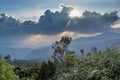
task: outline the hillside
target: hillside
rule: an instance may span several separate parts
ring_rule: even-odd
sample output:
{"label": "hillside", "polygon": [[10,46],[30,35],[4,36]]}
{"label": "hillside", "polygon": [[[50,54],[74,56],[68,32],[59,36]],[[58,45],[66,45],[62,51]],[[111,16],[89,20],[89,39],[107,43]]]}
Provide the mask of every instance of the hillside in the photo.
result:
{"label": "hillside", "polygon": [[[69,49],[76,52],[76,54],[80,56],[80,49],[84,49],[85,53],[91,52],[90,51],[93,46],[95,46],[99,49],[97,50],[103,50],[104,48],[109,46],[118,42],[120,42],[120,33],[105,33],[97,36],[91,37],[83,37],[73,40],[70,45]],[[26,57],[28,59],[40,59],[44,60],[52,58],[51,57],[53,49],[52,51],[52,45],[48,45],[50,46],[40,47],[38,48],[29,53]]]}

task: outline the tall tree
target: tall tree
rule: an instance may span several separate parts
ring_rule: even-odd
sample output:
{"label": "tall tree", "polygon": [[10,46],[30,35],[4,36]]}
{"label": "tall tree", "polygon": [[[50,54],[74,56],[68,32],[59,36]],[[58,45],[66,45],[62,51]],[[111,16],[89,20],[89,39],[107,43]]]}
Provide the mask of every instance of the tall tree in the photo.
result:
{"label": "tall tree", "polygon": [[54,49],[53,54],[53,56],[52,56],[56,64],[60,66],[60,67],[64,65],[65,61],[66,52],[67,54],[69,50],[68,49],[70,42],[71,44],[72,38],[68,36],[63,36],[60,41],[56,41],[53,46],[53,51]]}

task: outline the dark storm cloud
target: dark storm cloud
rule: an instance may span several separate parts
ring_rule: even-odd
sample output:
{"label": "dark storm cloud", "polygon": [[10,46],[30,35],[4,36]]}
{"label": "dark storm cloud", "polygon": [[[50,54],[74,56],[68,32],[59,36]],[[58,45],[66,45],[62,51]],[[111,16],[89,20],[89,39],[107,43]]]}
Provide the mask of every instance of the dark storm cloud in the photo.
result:
{"label": "dark storm cloud", "polygon": [[41,16],[38,23],[31,21],[25,21],[22,23],[14,18],[6,16],[5,14],[1,14],[0,19],[0,36],[1,34],[4,35],[24,35],[35,34],[52,35],[58,34],[65,31],[70,31],[82,33],[94,33],[106,31],[112,30],[111,25],[113,25],[117,20],[118,22],[119,18],[116,11],[110,13],[106,13],[102,15],[100,13],[87,11],[83,12],[82,17],[78,18],[79,17],[71,18],[70,19],[69,14],[73,9],[73,7],[67,7],[63,5],[62,4],[63,9],[59,12],[57,11],[54,13],[49,10],[46,10],[44,14],[44,15]]}
{"label": "dark storm cloud", "polygon": [[38,28],[38,33],[50,35],[48,34],[57,34],[63,32],[65,29],[65,27],[68,22],[70,18],[68,17],[70,12],[74,9],[71,7],[66,7],[62,5],[63,8],[61,12],[57,12],[57,11],[54,13],[49,10],[46,11],[43,16],[40,17],[38,25],[39,29]]}
{"label": "dark storm cloud", "polygon": [[84,17],[80,18],[76,18],[75,20],[71,20],[71,24],[68,26],[67,30],[72,31],[78,32],[81,33],[94,33],[108,31],[111,29],[112,29],[111,26],[112,25],[117,21],[118,21],[119,17],[117,16],[117,12],[115,11],[110,13],[106,13],[102,15],[98,13],[94,12],[86,11],[81,15]]}
{"label": "dark storm cloud", "polygon": [[100,32],[107,31],[111,29],[111,25],[113,25],[115,21],[116,22],[119,18],[116,11],[110,13],[106,13],[102,15],[100,13],[87,11],[83,12],[82,17],[80,18],[71,18],[70,19],[69,14],[73,9],[73,7],[66,7],[62,5],[63,8],[61,12],[56,12],[54,13],[49,10],[46,11],[43,16],[41,16],[38,24],[38,28],[36,32],[36,33],[40,34],[39,33],[48,35],[52,34],[56,34],[60,33],[64,31],[70,31],[82,33],[95,33]]}

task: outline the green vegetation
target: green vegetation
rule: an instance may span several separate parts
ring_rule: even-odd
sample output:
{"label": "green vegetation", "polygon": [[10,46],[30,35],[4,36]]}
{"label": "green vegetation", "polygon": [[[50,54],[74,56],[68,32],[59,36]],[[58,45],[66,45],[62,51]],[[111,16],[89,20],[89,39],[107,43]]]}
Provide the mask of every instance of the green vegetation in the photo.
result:
{"label": "green vegetation", "polygon": [[[74,51],[70,51],[68,48],[70,43],[72,39],[70,37],[66,36],[64,37],[62,37],[60,41],[55,42],[54,46],[53,44],[53,49],[54,51],[52,57],[53,57],[53,61],[42,62],[41,64],[36,64],[33,66],[17,66],[16,64],[15,68],[10,65],[11,64],[4,62],[0,56],[0,80],[116,80],[120,80],[120,48],[115,46],[110,47],[105,49],[102,51],[98,51],[96,47],[91,48],[91,52],[89,52],[86,56],[83,49],[80,50],[80,52],[82,56],[80,57],[78,57],[76,56]],[[11,60],[7,58],[7,62],[9,62]],[[19,79],[18,78],[17,76],[19,76]]]}
{"label": "green vegetation", "polygon": [[66,72],[63,71],[63,73],[59,75],[58,80],[120,80],[120,52],[114,53],[113,54],[113,50],[112,50],[108,48],[106,49],[101,53],[98,53],[90,55],[84,58],[76,58],[74,63],[74,67],[73,68],[72,67],[70,71]]}
{"label": "green vegetation", "polygon": [[18,76],[14,74],[14,70],[13,72],[14,67],[7,63],[8,62],[3,61],[2,57],[1,56],[0,54],[0,80],[19,80]]}

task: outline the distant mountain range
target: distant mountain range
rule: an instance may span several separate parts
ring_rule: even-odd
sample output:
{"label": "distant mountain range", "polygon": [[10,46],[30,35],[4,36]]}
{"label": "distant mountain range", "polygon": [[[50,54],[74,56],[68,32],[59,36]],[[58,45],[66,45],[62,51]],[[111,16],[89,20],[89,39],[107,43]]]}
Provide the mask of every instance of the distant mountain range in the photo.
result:
{"label": "distant mountain range", "polygon": [[[73,40],[70,45],[69,48],[70,50],[75,51],[78,56],[80,56],[80,49],[84,49],[85,53],[91,52],[90,51],[93,46],[94,46],[98,48],[99,50],[103,50],[106,47],[118,42],[120,42],[120,33],[104,33],[96,36],[90,37],[81,37]],[[47,45],[49,46],[39,47],[35,49],[27,48],[0,48],[0,53],[6,53],[2,55],[5,55],[9,54],[13,57],[11,58],[20,59],[35,60],[46,60],[51,59],[52,51],[53,53],[52,46],[53,45]]]}
{"label": "distant mountain range", "polygon": [[25,57],[23,57],[30,53],[33,49],[29,48],[12,48],[6,47],[8,48],[0,48],[0,53],[4,56],[8,55],[8,53],[11,57],[11,59],[25,59]]}
{"label": "distant mountain range", "polygon": [[[94,46],[98,48],[100,50],[102,50],[106,47],[118,42],[120,42],[120,33],[104,33],[102,34],[97,36],[91,37],[83,37],[73,40],[70,45],[69,49],[75,51],[77,55],[80,55],[80,49],[84,49],[85,51],[85,53],[91,52],[90,51],[93,46]],[[48,45],[50,46],[40,47],[30,52],[26,57],[28,59],[43,59],[41,60],[51,59],[52,51],[53,51],[52,49],[52,45]]]}

